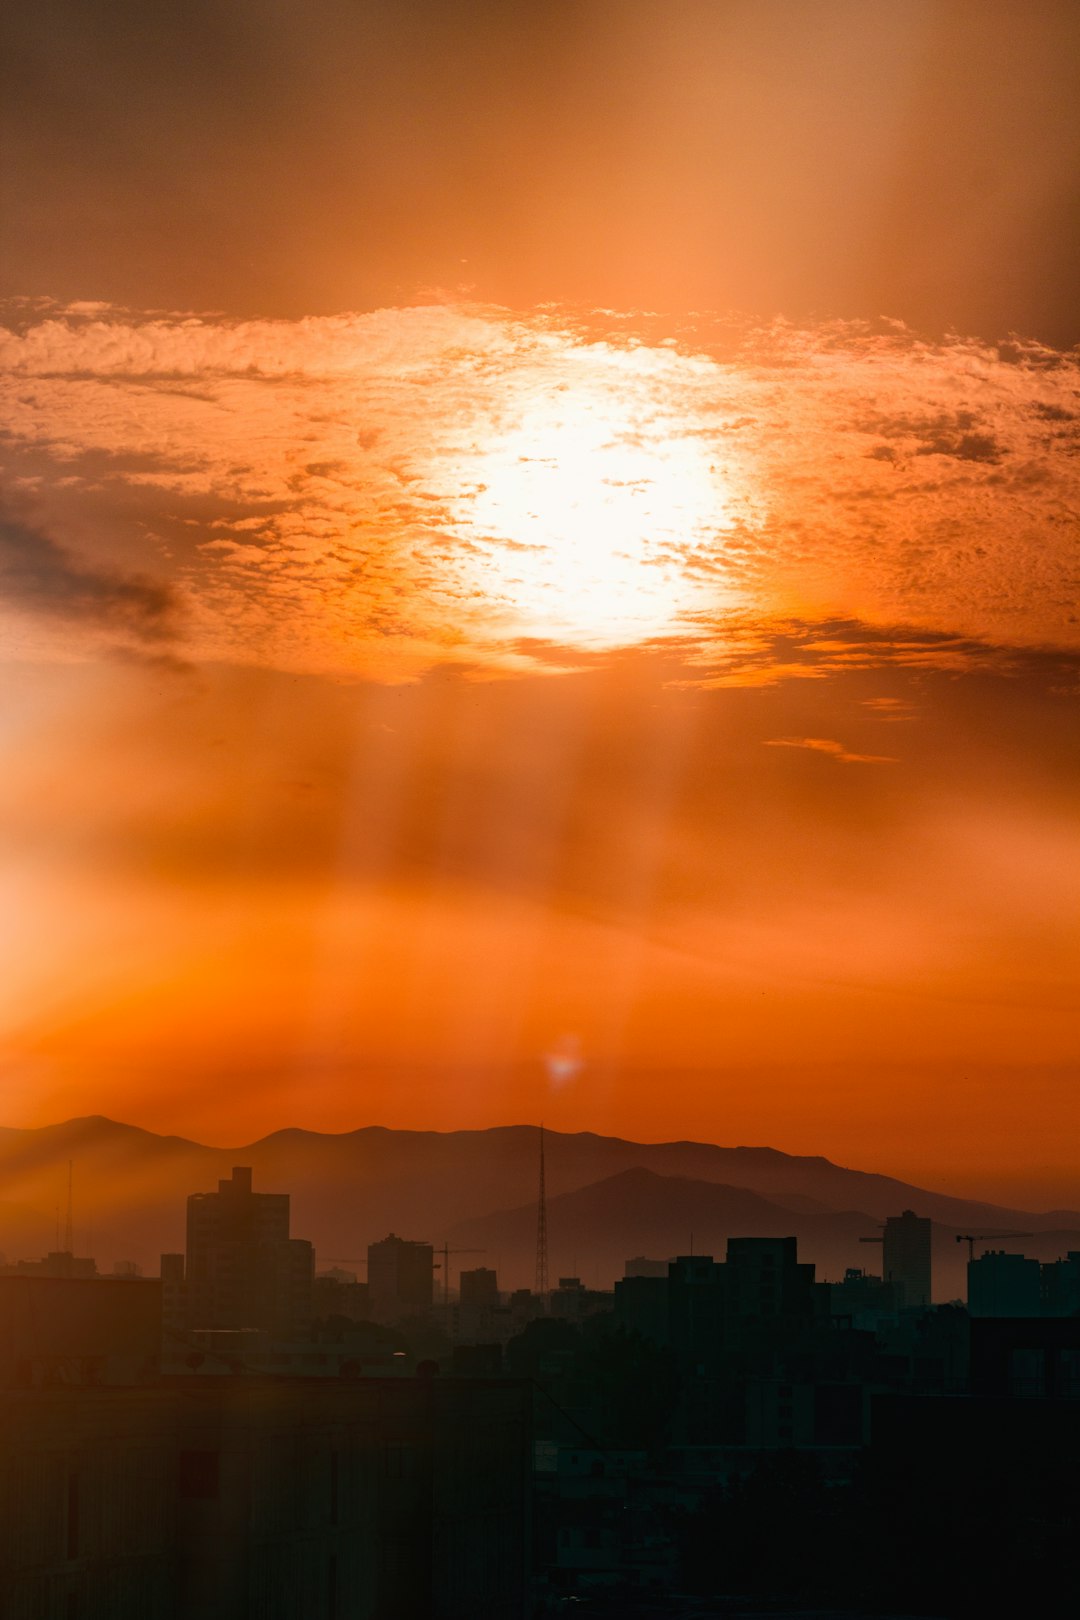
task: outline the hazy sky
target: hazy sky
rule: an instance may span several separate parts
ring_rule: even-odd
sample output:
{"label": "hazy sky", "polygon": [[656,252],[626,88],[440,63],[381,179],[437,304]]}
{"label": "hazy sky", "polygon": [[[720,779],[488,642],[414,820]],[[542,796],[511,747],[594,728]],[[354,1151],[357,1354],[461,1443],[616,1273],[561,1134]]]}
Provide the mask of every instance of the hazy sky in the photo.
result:
{"label": "hazy sky", "polygon": [[1080,726],[1080,363],[1076,354],[1080,17],[1073,4],[636,4],[45,4],[5,15],[0,374],[3,887],[3,1123],[101,1112],[222,1142],[287,1124],[451,1126],[544,1118],[561,1128],[757,1142],[994,1193],[1080,1201],[1067,1143],[1080,1122]]}

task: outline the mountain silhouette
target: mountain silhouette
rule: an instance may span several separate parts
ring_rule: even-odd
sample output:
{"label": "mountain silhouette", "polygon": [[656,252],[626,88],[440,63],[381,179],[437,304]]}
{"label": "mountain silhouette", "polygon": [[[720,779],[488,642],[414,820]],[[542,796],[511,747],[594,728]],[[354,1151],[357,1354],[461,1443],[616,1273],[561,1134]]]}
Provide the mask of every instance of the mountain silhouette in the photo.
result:
{"label": "mountain silhouette", "polygon": [[[874,1219],[861,1211],[822,1211],[788,1208],[747,1189],[680,1176],[666,1176],[639,1166],[548,1201],[548,1224],[552,1282],[560,1275],[580,1275],[586,1286],[605,1285],[622,1274],[626,1258],[640,1254],[661,1260],[693,1252],[723,1258],[729,1236],[798,1237],[801,1258],[817,1263],[820,1275],[841,1276],[846,1265],[867,1265],[867,1250],[859,1251],[859,1238],[875,1232]],[[532,1203],[458,1224],[450,1234],[453,1244],[485,1250],[503,1275],[528,1277],[535,1251],[536,1205]]]}
{"label": "mountain silhouette", "polygon": [[[538,1159],[538,1128],[524,1125],[441,1133],[369,1127],[335,1135],[288,1128],[237,1148],[218,1148],[93,1116],[33,1129],[0,1128],[0,1184],[9,1212],[0,1205],[0,1249],[10,1257],[32,1256],[54,1242],[57,1210],[66,1206],[68,1163],[73,1164],[75,1248],[95,1254],[103,1266],[128,1257],[155,1271],[160,1253],[183,1250],[187,1194],[213,1189],[236,1163],[253,1167],[255,1189],[292,1193],[293,1233],[315,1242],[320,1265],[335,1261],[363,1271],[367,1243],[391,1231],[439,1244],[449,1240],[499,1252],[507,1286],[531,1281],[531,1238]],[[877,1270],[880,1257],[871,1246],[857,1246],[856,1224],[872,1236],[877,1222],[908,1207],[941,1223],[944,1233],[1023,1229],[1040,1235],[1021,1244],[1028,1254],[1053,1241],[1080,1248],[1080,1216],[1069,1210],[1040,1215],[960,1198],[834,1164],[824,1157],[788,1155],[768,1147],[726,1147],[687,1141],[643,1143],[598,1134],[547,1132],[547,1183],[552,1212],[552,1257],[559,1269],[576,1259],[585,1281],[608,1266],[607,1283],[636,1251],[663,1256],[686,1248],[691,1229],[702,1249],[736,1227],[747,1235],[779,1230],[796,1235],[818,1265],[859,1264]],[[588,1192],[579,1207],[567,1206],[565,1231],[576,1235],[564,1243],[562,1198]],[[484,1217],[495,1223],[482,1244],[475,1223]]]}
{"label": "mountain silhouette", "polygon": [[[816,1264],[818,1280],[839,1280],[849,1266],[880,1274],[882,1249],[864,1243],[880,1235],[880,1223],[864,1211],[804,1209],[771,1201],[750,1190],[678,1176],[663,1176],[639,1166],[548,1201],[549,1274],[553,1284],[559,1275],[579,1275],[585,1285],[606,1287],[623,1273],[625,1259],[639,1255],[662,1260],[691,1252],[723,1259],[729,1236],[797,1237],[800,1259]],[[458,1224],[449,1235],[454,1246],[480,1249],[505,1281],[531,1282],[535,1258],[536,1204],[532,1202]],[[933,1233],[935,1298],[966,1297],[966,1247],[956,1245],[957,1225],[935,1221]],[[1080,1229],[1030,1229],[1032,1236],[1006,1245],[1041,1259],[1053,1259],[1080,1244]]]}

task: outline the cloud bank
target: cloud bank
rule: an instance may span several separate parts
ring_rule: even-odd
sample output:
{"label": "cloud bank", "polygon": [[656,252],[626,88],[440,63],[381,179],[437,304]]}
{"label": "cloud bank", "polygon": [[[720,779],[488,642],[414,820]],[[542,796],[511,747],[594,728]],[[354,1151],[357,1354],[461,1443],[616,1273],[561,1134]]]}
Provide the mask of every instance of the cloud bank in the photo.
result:
{"label": "cloud bank", "polygon": [[98,305],[13,307],[0,338],[2,461],[18,517],[4,535],[3,607],[25,646],[45,653],[78,622],[87,643],[139,644],[181,634],[186,658],[399,680],[447,662],[487,673],[578,665],[622,645],[670,643],[702,684],[770,681],[860,663],[907,661],[948,668],[1043,648],[1080,649],[1080,362],[1035,343],[927,342],[896,322],[758,326],[708,319],[681,323],[443,304],[290,322],[132,313]]}

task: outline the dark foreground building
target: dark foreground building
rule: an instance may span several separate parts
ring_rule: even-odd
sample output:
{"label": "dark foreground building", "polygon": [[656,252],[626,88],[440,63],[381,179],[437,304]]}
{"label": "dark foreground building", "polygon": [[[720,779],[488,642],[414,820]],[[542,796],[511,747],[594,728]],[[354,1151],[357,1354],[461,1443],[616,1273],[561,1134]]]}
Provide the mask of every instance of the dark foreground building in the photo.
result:
{"label": "dark foreground building", "polygon": [[138,1387],[25,1389],[0,1391],[0,1612],[6,1620],[478,1620],[519,1620],[526,1612],[531,1444],[529,1387],[524,1383],[415,1377],[346,1381],[183,1378]]}

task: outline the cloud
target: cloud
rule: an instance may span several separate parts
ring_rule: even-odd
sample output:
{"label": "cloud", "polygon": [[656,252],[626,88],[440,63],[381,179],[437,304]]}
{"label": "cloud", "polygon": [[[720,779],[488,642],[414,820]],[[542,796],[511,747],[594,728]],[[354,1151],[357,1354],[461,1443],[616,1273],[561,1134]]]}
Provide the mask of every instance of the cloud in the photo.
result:
{"label": "cloud", "polygon": [[[887,439],[901,441],[909,454],[920,456],[935,455],[951,457],[963,461],[997,463],[1004,452],[987,425],[973,411],[961,410],[920,417],[897,416],[893,418],[871,419],[865,427]],[[900,446],[888,445],[875,447],[870,454],[881,459],[897,460],[901,452]],[[1065,419],[1052,415],[1049,419]]]}
{"label": "cloud", "polygon": [[187,315],[144,317],[99,306],[52,308],[0,335],[0,456],[12,487],[34,502],[43,534],[78,535],[78,552],[19,551],[13,566],[25,609],[68,599],[68,623],[103,614],[144,638],[162,634],[183,597],[185,657],[308,672],[412,680],[433,666],[458,664],[488,675],[567,667],[622,645],[663,644],[681,653],[699,684],[755,684],[825,675],[858,662],[963,669],[1045,648],[1080,649],[1073,535],[1080,508],[1080,361],[1021,340],[1004,349],[957,337],[932,344],[895,322],[756,325],[702,318],[695,323],[445,304],[294,321],[239,321]]}
{"label": "cloud", "polygon": [[46,534],[7,518],[0,516],[0,600],[19,611],[134,636],[138,642],[155,644],[170,639],[176,632],[177,598],[172,587],[139,575],[124,574],[83,564]]}
{"label": "cloud", "polygon": [[914,704],[894,696],[878,696],[862,700],[862,706],[873,711],[877,718],[883,721],[892,723],[909,721],[915,718],[917,710]]}
{"label": "cloud", "polygon": [[764,746],[802,749],[822,753],[845,763],[896,763],[895,757],[860,753],[850,751],[837,741],[830,739],[807,737],[784,737],[764,740]]}

